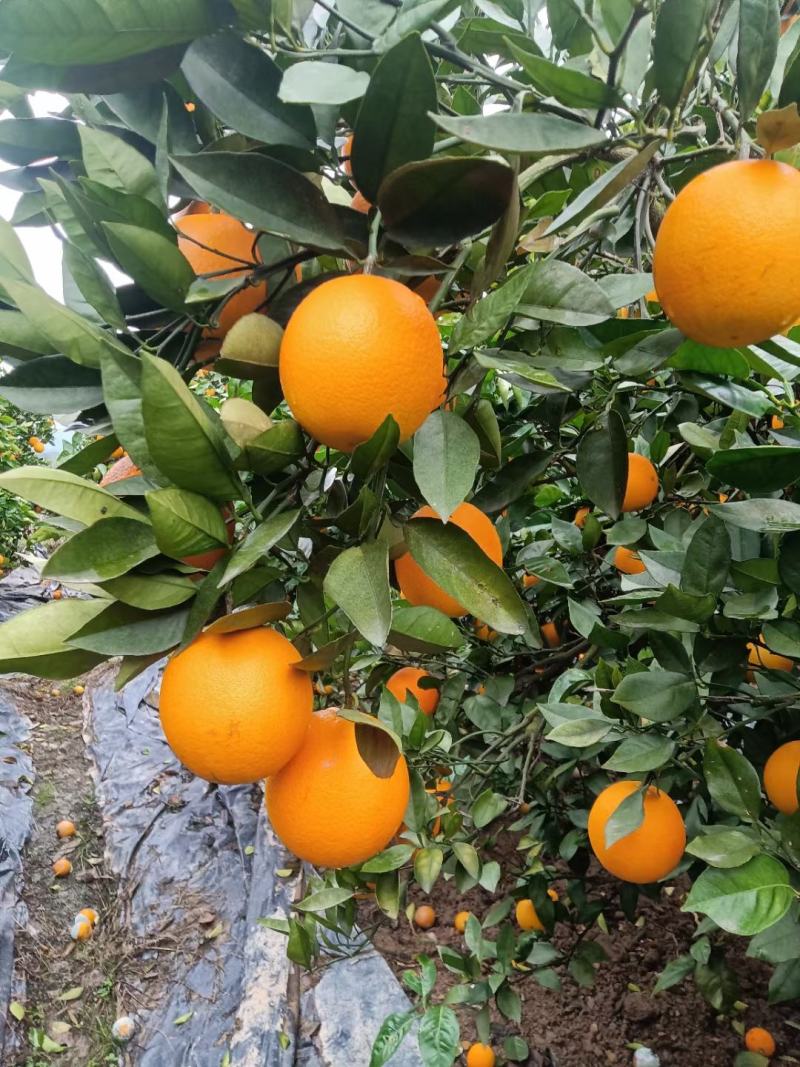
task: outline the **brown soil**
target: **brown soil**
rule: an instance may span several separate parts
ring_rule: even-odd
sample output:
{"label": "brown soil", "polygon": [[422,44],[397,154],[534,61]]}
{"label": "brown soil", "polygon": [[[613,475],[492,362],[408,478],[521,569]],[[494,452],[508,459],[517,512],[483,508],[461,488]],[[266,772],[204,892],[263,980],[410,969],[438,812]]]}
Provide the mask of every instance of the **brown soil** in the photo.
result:
{"label": "brown soil", "polygon": [[[597,925],[588,930],[559,922],[552,941],[566,959],[578,938],[596,941],[608,958],[597,966],[594,987],[581,989],[569,975],[564,964],[553,964],[561,979],[561,991],[543,988],[526,975],[515,984],[523,1002],[521,1027],[493,1015],[492,1044],[499,1051],[507,1035],[522,1034],[531,1049],[529,1067],[630,1067],[637,1045],[647,1046],[660,1056],[661,1067],[731,1067],[744,1046],[742,1035],[746,1027],[763,1026],[773,1033],[779,1050],[772,1064],[800,1064],[800,1032],[795,1005],[767,1005],[767,988],[772,967],[745,957],[747,940],[721,935],[717,938],[739,983],[739,1007],[726,1016],[713,1010],[690,977],[670,990],[650,996],[658,976],[668,962],[689,951],[696,927],[692,916],[679,910],[687,888],[680,885],[652,900],[640,896],[635,923],[629,922],[617,905],[617,883],[594,867],[585,886],[589,898],[609,901],[604,911],[607,933]],[[395,928],[381,923],[373,939],[397,974],[415,966],[415,957],[424,952],[436,959],[438,945],[463,949],[463,938],[451,925],[456,912],[467,909],[480,918],[503,890],[493,897],[480,888],[461,895],[453,882],[439,881],[429,898],[417,890],[411,895],[415,903],[432,903],[437,911],[437,924],[431,931],[417,931],[403,916]],[[477,1040],[470,1008],[458,1008],[464,1043]],[[432,1000],[439,1001],[458,978],[439,965],[440,977]],[[507,837],[497,843],[507,867],[513,862],[514,842]],[[567,880],[554,883],[563,901],[567,899]],[[365,925],[378,920],[368,905],[364,910]],[[487,932],[487,937],[497,937],[497,930]]]}
{"label": "brown soil", "polygon": [[[73,693],[73,683],[52,683],[31,679],[5,679],[2,686],[18,709],[32,721],[32,735],[25,747],[32,757],[36,774],[34,790],[33,831],[24,852],[23,900],[28,910],[28,924],[16,932],[15,949],[17,975],[24,983],[25,1018],[17,1025],[18,1050],[2,1067],[93,1067],[118,1062],[119,1048],[111,1040],[111,1027],[117,1016],[122,974],[128,971],[129,953],[115,919],[115,884],[104,870],[102,833],[82,737],[81,697]],[[93,907],[101,917],[91,940],[81,943],[71,941],[70,929],[76,914],[85,907]],[[74,868],[68,878],[54,878],[50,866],[60,856],[69,858]],[[59,841],[55,828],[58,820],[69,818],[77,825],[77,836]],[[62,1048],[61,1052],[42,1050],[42,1034]]]}

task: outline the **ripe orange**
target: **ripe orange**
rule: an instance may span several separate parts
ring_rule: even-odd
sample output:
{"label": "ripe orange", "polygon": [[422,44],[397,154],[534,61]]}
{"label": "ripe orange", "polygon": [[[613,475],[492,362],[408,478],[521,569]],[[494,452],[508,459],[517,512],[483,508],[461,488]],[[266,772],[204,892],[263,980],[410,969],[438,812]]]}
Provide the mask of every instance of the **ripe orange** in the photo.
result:
{"label": "ripe orange", "polygon": [[464,933],[468,921],[472,914],[470,911],[463,910],[457,913],[454,919],[454,927],[457,932]]}
{"label": "ripe orange", "polygon": [[490,642],[494,640],[498,636],[497,632],[489,627],[488,624],[484,623],[480,620],[476,619],[473,624],[473,628],[476,636],[479,640]]}
{"label": "ripe orange", "polygon": [[114,450],[111,454],[110,458],[114,460],[118,460],[124,457],[126,453],[124,449],[120,446]]}
{"label": "ripe orange", "polygon": [[755,1027],[747,1030],[745,1034],[745,1045],[748,1051],[767,1057],[773,1056],[776,1050],[776,1043],[771,1033],[766,1029],[759,1027]]}
{"label": "ripe orange", "polygon": [[[178,247],[198,275],[204,274],[213,275],[213,280],[235,277],[246,278],[257,261],[257,253],[254,249],[256,234],[230,215],[218,213],[185,215],[174,221],[179,234]],[[255,312],[267,296],[267,286],[265,282],[258,285],[245,287],[226,303],[220,315],[218,327],[209,327],[202,333],[205,339],[216,342],[222,340],[235,323],[246,314]],[[205,355],[216,354],[219,344],[208,347]]]}
{"label": "ripe orange", "polygon": [[352,133],[346,139],[341,149],[340,156],[344,172],[347,176],[352,176],[352,165],[351,161],[354,137]]}
{"label": "ripe orange", "polygon": [[614,554],[614,565],[618,571],[625,574],[632,575],[642,573],[646,569],[637,552],[625,546],[618,546]]}
{"label": "ripe orange", "polygon": [[398,423],[403,441],[409,438],[443,399],[446,385],[441,344],[436,323],[423,300],[405,286],[393,280],[372,275],[351,275],[326,281],[304,298],[290,319],[282,340],[279,371],[283,390],[293,414],[310,435],[324,444],[349,452],[372,436],[390,413]]}
{"label": "ripe orange", "polygon": [[748,643],[748,663],[753,668],[777,670],[788,672],[792,670],[794,665],[790,658],[773,652],[764,646],[764,637],[760,635],[761,644],[753,642]]}
{"label": "ripe orange", "polygon": [[56,833],[59,838],[65,838],[74,836],[76,833],[76,827],[73,821],[65,819],[58,822],[56,826]]}
{"label": "ripe orange", "polygon": [[418,668],[406,667],[398,670],[387,680],[386,687],[402,704],[406,701],[407,694],[411,693],[417,701],[422,712],[426,715],[432,715],[435,711],[439,701],[439,690],[435,688],[421,688],[419,684],[421,679],[433,677],[427,672]]}
{"label": "ripe orange", "polygon": [[78,941],[85,941],[91,939],[93,932],[93,925],[86,916],[80,914],[76,915],[70,930],[70,935],[73,940]]}
{"label": "ripe orange", "polygon": [[130,458],[127,454],[115,462],[107,471],[101,480],[100,486],[105,488],[112,484],[129,478],[141,475],[141,471]]}
{"label": "ripe orange", "polygon": [[322,867],[345,867],[364,862],[387,846],[400,827],[409,797],[409,774],[404,756],[399,758],[390,777],[377,777],[358,751],[354,723],[339,716],[336,709],[326,709],[313,715],[305,740],[297,754],[267,782],[266,801],[268,814],[275,831],[285,845],[301,859]]}
{"label": "ripe orange", "polygon": [[356,191],[351,201],[350,205],[351,209],[363,214],[368,214],[371,209],[372,205],[363,195],[360,191]]}
{"label": "ripe orange", "polygon": [[800,293],[793,281],[800,270],[800,175],[793,167],[773,160],[738,160],[711,168],[689,182],[669,207],[658,231],[653,262],[655,286],[664,311],[675,326],[691,339],[710,346],[735,347],[758,342],[789,329],[800,313]]}
{"label": "ripe orange", "polygon": [[524,574],[523,577],[523,587],[526,589],[536,586],[541,580],[538,575],[528,574]]}
{"label": "ripe orange", "polygon": [[35,436],[31,436],[28,441],[29,446],[37,453],[41,453],[45,451],[45,446],[41,439]]}
{"label": "ripe orange", "polygon": [[72,865],[69,859],[63,857],[54,861],[52,865],[52,869],[54,876],[59,878],[66,877],[72,872]]}
{"label": "ripe orange", "polygon": [[[395,561],[396,577],[403,597],[413,606],[430,606],[452,617],[464,615],[467,611],[459,602],[448,594],[425,573],[408,551]],[[496,528],[489,518],[471,503],[461,503],[451,515],[449,521],[466,532],[491,560],[500,567],[503,557],[502,545]],[[426,505],[418,510],[411,518],[439,518],[437,511]]]}
{"label": "ripe orange", "polygon": [[658,494],[659,484],[658,477],[655,467],[648,458],[637,453],[630,453],[628,457],[628,472],[626,489],[622,505],[622,512],[628,512],[638,510],[651,504]]}
{"label": "ripe orange", "polygon": [[558,647],[561,642],[561,638],[556,624],[552,621],[548,621],[540,625],[540,630],[546,644],[550,648]]}
{"label": "ripe orange", "polygon": [[591,512],[591,508],[587,506],[582,506],[576,512],[573,521],[574,525],[580,528],[584,527],[587,518]]}
{"label": "ripe orange", "polygon": [[494,1052],[490,1046],[480,1043],[476,1043],[471,1046],[467,1052],[466,1059],[466,1063],[467,1067],[495,1067],[496,1059]]}
{"label": "ripe orange", "polygon": [[640,787],[640,782],[627,780],[614,783],[603,790],[594,801],[588,818],[588,831],[590,844],[600,864],[613,875],[625,881],[642,884],[659,881],[673,870],[683,855],[686,839],[685,827],[677,806],[667,794],[652,786],[647,789],[644,801],[644,819],[637,829],[608,848],[605,843],[605,825],[622,801]]}
{"label": "ripe orange", "polygon": [[800,806],[798,799],[797,781],[800,770],[800,741],[792,741],[779,746],[770,756],[765,765],[763,774],[765,791],[772,804],[785,815],[790,815],[797,811]]}
{"label": "ripe orange", "polygon": [[161,685],[160,718],[167,741],[178,759],[195,774],[210,781],[228,784],[254,782],[278,771],[296,754],[303,742],[311,719],[313,697],[310,677],[292,666],[300,657],[291,642],[271,628],[256,628],[227,634],[202,634],[168,662]]}
{"label": "ripe orange", "polygon": [[91,923],[92,927],[96,926],[99,920],[99,915],[97,911],[91,907],[87,907],[80,910],[77,916],[81,916]]}
{"label": "ripe orange", "polygon": [[428,930],[436,923],[436,913],[433,907],[427,905],[417,906],[414,912],[413,921],[418,928]]}
{"label": "ripe orange", "polygon": [[777,415],[773,415],[771,418],[771,428],[774,430],[780,430],[784,428],[785,424],[784,419]]}
{"label": "ripe orange", "polygon": [[518,924],[522,930],[527,932],[534,930],[539,932],[543,932],[545,928],[537,912],[534,903],[529,899],[523,899],[517,902],[515,909],[515,917]]}

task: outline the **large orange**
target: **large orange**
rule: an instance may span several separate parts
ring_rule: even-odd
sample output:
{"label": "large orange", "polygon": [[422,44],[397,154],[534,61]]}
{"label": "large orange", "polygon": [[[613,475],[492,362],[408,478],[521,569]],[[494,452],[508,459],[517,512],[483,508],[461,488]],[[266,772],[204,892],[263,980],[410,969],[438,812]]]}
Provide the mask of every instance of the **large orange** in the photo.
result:
{"label": "large orange", "polygon": [[682,857],[686,841],[685,827],[678,808],[668,795],[652,786],[647,789],[644,801],[644,819],[637,829],[608,848],[605,844],[605,830],[606,824],[621,802],[640,787],[641,781],[620,781],[609,786],[598,795],[590,811],[588,822],[588,831],[591,847],[601,865],[612,874],[625,881],[642,884],[658,881],[674,869]]}
{"label": "large orange", "polygon": [[790,815],[797,811],[799,806],[797,784],[800,767],[800,741],[792,741],[782,745],[773,752],[765,764],[763,777],[765,790],[769,799],[774,806],[785,815]]}
{"label": "large orange", "polygon": [[[466,609],[454,598],[448,594],[431,578],[425,573],[408,551],[396,560],[395,568],[398,585],[403,596],[411,605],[433,607],[451,617],[455,617],[466,614]],[[466,532],[491,560],[498,565],[502,564],[503,554],[501,541],[495,526],[485,514],[471,503],[461,503],[451,515],[449,521]],[[418,510],[411,518],[439,518],[438,513],[431,507],[426,505]]]}
{"label": "large orange", "polygon": [[409,797],[409,775],[405,758],[400,757],[390,777],[382,778],[375,775],[360,754],[357,746],[354,723],[339,716],[336,709],[326,709],[314,715],[303,745],[291,761],[267,782],[266,805],[272,826],[285,845],[299,858],[318,866],[338,868],[362,863],[387,846],[400,827]]}
{"label": "large orange", "polygon": [[386,687],[401,703],[405,703],[409,693],[415,698],[422,712],[426,715],[432,715],[435,711],[439,701],[439,690],[435,688],[422,688],[419,684],[421,679],[431,678],[430,674],[422,669],[411,667],[406,667],[398,670],[386,681]]}
{"label": "large orange", "polygon": [[626,489],[622,505],[622,512],[628,512],[638,510],[651,504],[658,494],[659,486],[658,476],[655,468],[651,461],[646,457],[637,453],[629,453],[628,458],[628,471]]}
{"label": "large orange", "polygon": [[[254,249],[256,234],[230,215],[217,213],[189,215],[173,220],[179,234],[178,247],[197,274],[214,274],[213,281],[233,276],[243,278],[251,272],[257,259]],[[219,326],[205,329],[203,336],[206,340],[221,341],[237,321],[246,314],[255,312],[267,297],[267,284],[245,287],[226,303],[219,317]],[[213,345],[215,353],[219,345]]]}
{"label": "large orange", "polygon": [[800,272],[800,175],[792,166],[772,160],[739,160],[712,167],[688,183],[669,207],[658,231],[653,262],[655,285],[660,303],[673,324],[689,338],[710,346],[735,347],[755,343],[787,330],[800,316],[800,290],[795,282]]}
{"label": "large orange", "polygon": [[168,662],[162,681],[160,700],[160,719],[167,741],[178,759],[195,774],[212,782],[235,784],[257,781],[279,770],[297,753],[308,731],[313,705],[312,685],[308,674],[292,666],[300,657],[293,645],[274,629],[258,628],[226,634],[204,633]]}
{"label": "large orange", "polygon": [[284,335],[280,355],[280,376],[285,396],[295,417],[314,439],[348,453],[371,436],[390,413],[398,423],[403,441],[411,436],[443,399],[446,384],[440,339],[436,323],[424,301],[404,285],[386,278],[361,274],[335,278],[315,288],[294,311]]}

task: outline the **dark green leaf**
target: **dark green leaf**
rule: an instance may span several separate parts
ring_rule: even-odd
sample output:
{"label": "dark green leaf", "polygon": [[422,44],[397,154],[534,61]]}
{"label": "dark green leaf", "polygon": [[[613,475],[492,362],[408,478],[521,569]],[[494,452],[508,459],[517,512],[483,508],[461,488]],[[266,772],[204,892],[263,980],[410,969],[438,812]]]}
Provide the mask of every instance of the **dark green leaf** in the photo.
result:
{"label": "dark green leaf", "polygon": [[502,152],[521,153],[534,158],[541,156],[578,151],[596,146],[606,139],[605,133],[589,126],[553,115],[527,112],[521,113],[508,111],[489,115],[455,117],[440,115],[433,117],[436,124],[448,133],[465,141]]}
{"label": "dark green leaf", "polygon": [[617,748],[612,756],[603,763],[603,767],[612,771],[626,773],[639,773],[656,770],[670,760],[675,749],[675,743],[662,735],[651,733],[642,733],[626,738]]}
{"label": "dark green leaf", "polygon": [[133,573],[103,583],[103,589],[115,599],[134,607],[152,611],[176,606],[194,597],[198,585],[188,577],[165,572],[160,574],[149,576]]}
{"label": "dark green leaf", "polygon": [[103,398],[100,375],[94,370],[75,363],[60,354],[35,359],[21,365],[0,378],[0,394],[22,410],[38,414],[69,413],[92,407],[102,402]]}
{"label": "dark green leaf", "polygon": [[118,329],[125,329],[125,320],[115,290],[106,274],[94,259],[87,256],[75,245],[66,240],[63,246],[64,265],[75,282],[80,292],[85,299],[99,314],[103,320]]}
{"label": "dark green leaf", "polygon": [[656,669],[630,674],[623,678],[611,698],[617,703],[638,715],[653,722],[664,722],[672,720],[685,711],[697,700],[697,691],[693,680],[681,674]]}
{"label": "dark green leaf", "polygon": [[694,72],[699,53],[698,42],[702,39],[710,7],[710,0],[665,0],[660,9],[656,23],[653,58],[653,71],[655,86],[662,104],[669,109],[675,108],[681,100]]}
{"label": "dark green leaf", "polygon": [[694,972],[697,962],[688,954],[679,957],[669,962],[659,976],[653,989],[653,993],[663,992],[681,983],[686,977]]}
{"label": "dark green leaf", "polygon": [[518,313],[533,318],[568,326],[589,326],[606,320],[614,316],[615,308],[598,283],[573,265],[560,260],[551,259],[535,262],[529,277],[529,284],[517,309]]}
{"label": "dark green leaf", "polygon": [[618,92],[599,79],[590,76],[579,70],[548,61],[515,44],[513,40],[508,39],[507,44],[514,57],[528,76],[535,87],[545,96],[551,96],[568,107],[581,108],[601,108],[620,101]]}
{"label": "dark green leaf", "polygon": [[704,752],[703,772],[709,792],[717,805],[723,810],[753,821],[758,818],[761,805],[759,776],[746,758],[730,746],[720,744],[714,740],[708,740]]}
{"label": "dark green leaf", "polygon": [[122,517],[101,519],[87,528],[75,534],[53,553],[42,572],[44,578],[69,582],[101,582],[118,577],[144,561],[157,555],[158,549],[152,528],[145,522]]}
{"label": "dark green leaf", "polygon": [[508,807],[508,801],[496,794],[490,789],[486,789],[477,798],[471,808],[471,816],[476,829],[483,829],[498,817]]}
{"label": "dark green leaf", "polygon": [[102,354],[101,367],[104,401],[112,421],[118,440],[150,482],[161,484],[164,479],[153,462],[146,441],[142,411],[141,382],[142,361],[129,353],[115,351]]}
{"label": "dark green leaf", "polygon": [[[30,118],[13,118],[6,117],[0,127],[0,158],[10,164],[24,166],[39,160],[54,157],[73,158],[79,153],[78,126],[72,122],[52,117]],[[0,10],[0,27],[6,9]]]}
{"label": "dark green leaf", "polygon": [[439,410],[431,414],[414,436],[413,470],[415,479],[423,497],[445,524],[472,489],[480,458],[480,446],[476,434],[460,416],[445,410]]}
{"label": "dark green leaf", "polygon": [[506,324],[520,302],[530,282],[533,266],[527,266],[513,273],[505,283],[475,303],[466,314],[459,319],[451,334],[448,347],[451,353],[472,348],[490,338]]}
{"label": "dark green leaf", "polygon": [[736,81],[739,97],[740,112],[744,121],[748,119],[758,103],[770,77],[777,54],[780,29],[780,12],[778,0],[739,0],[739,19],[736,67]]}
{"label": "dark green leaf", "polygon": [[374,542],[347,549],[335,559],[324,580],[324,591],[344,612],[363,636],[374,645],[382,646],[388,636],[392,619],[388,566],[388,547],[384,544]]}
{"label": "dark green leaf", "polygon": [[418,607],[406,606],[395,608],[393,612],[392,627],[389,637],[391,643],[407,651],[426,652],[438,652],[447,648],[459,648],[465,641],[460,631],[449,618],[434,608],[422,606]]}
{"label": "dark green leaf", "polygon": [[640,788],[625,797],[615,809],[605,823],[604,832],[604,842],[606,848],[611,848],[614,844],[628,836],[640,827],[644,819],[644,794]]}
{"label": "dark green leaf", "polygon": [[[528,488],[548,467],[553,453],[536,450],[517,457],[504,466],[485,483],[482,488],[474,497],[472,501],[475,505],[489,514],[501,511],[525,493]],[[557,564],[556,560],[549,560],[546,564]]]}
{"label": "dark green leaf", "polygon": [[715,598],[721,593],[725,586],[731,561],[730,537],[724,523],[714,515],[710,515],[697,530],[689,543],[681,576],[681,590],[700,597],[711,593]]}
{"label": "dark green leaf", "polygon": [[748,492],[767,493],[783,489],[800,479],[800,447],[769,445],[750,447],[719,450],[708,460],[707,467],[709,472],[727,484]]}
{"label": "dark green leaf", "polygon": [[296,509],[272,515],[254,529],[237,548],[226,567],[219,586],[226,584],[258,563],[289,531],[297,520],[300,511]]}
{"label": "dark green leaf", "polygon": [[107,607],[69,637],[68,643],[74,647],[107,655],[143,656],[165,651],[177,645],[183,635],[189,611],[184,607],[162,612],[144,611],[117,602]]}
{"label": "dark green leaf", "polygon": [[621,417],[614,411],[610,411],[606,419],[585,433],[580,440],[577,451],[577,474],[584,492],[589,499],[615,520],[620,514],[628,477],[628,457],[627,438]]}
{"label": "dark green leaf", "polygon": [[179,311],[184,310],[185,296],[195,276],[190,264],[174,244],[159,234],[147,229],[120,223],[102,223],[111,249],[121,268],[128,274],[155,300],[164,307]]}

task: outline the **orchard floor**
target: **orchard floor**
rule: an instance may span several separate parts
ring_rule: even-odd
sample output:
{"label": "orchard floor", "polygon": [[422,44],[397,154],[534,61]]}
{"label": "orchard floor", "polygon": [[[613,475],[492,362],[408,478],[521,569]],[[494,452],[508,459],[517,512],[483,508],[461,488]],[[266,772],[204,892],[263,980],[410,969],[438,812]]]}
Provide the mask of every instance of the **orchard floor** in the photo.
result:
{"label": "orchard floor", "polygon": [[[120,920],[115,879],[104,868],[102,827],[86,757],[80,697],[72,693],[72,684],[55,686],[35,680],[4,680],[2,688],[31,722],[31,739],[23,745],[36,767],[32,834],[25,849],[23,897],[29,920],[16,936],[16,970],[24,985],[25,1019],[15,1027],[19,1048],[4,1058],[3,1067],[97,1067],[110,1063],[137,1064],[112,1043],[110,1027],[119,1014],[137,1010],[142,987],[159,997],[160,975],[146,944],[129,936]],[[683,886],[655,901],[640,899],[637,924],[628,922],[617,907],[615,882],[593,869],[589,879],[589,893],[607,898],[608,935],[596,927],[583,935],[600,943],[609,960],[598,965],[594,989],[580,989],[561,967],[562,989],[555,993],[523,977],[516,986],[523,999],[522,1033],[531,1047],[530,1067],[598,1067],[631,1064],[634,1042],[648,1046],[660,1055],[662,1067],[731,1067],[743,1046],[740,1031],[746,1026],[766,1026],[775,1034],[779,1051],[772,1064],[800,1064],[800,1021],[794,1005],[768,1006],[765,996],[771,968],[743,956],[743,943],[727,937],[728,956],[740,984],[738,999],[746,1006],[726,1017],[713,1011],[690,980],[653,998],[650,993],[662,967],[691,947],[694,921],[680,911]],[[437,944],[459,946],[463,940],[451,925],[459,909],[482,915],[493,899],[480,889],[460,895],[452,882],[439,882],[429,899],[439,913],[436,927],[425,933],[412,929],[406,920],[378,929],[375,944],[398,976],[422,951],[435,956]],[[87,905],[98,909],[101,919],[95,938],[77,946],[68,937],[74,914]],[[561,925],[553,941],[566,957],[580,932]],[[59,842],[54,831],[58,820],[69,816],[78,826],[78,834],[68,842]],[[63,881],[52,877],[51,863],[63,854],[73,861],[73,874]],[[495,1017],[493,1040],[498,1048],[515,1028]],[[499,843],[507,866],[514,860],[514,842],[510,835]],[[471,1012],[460,1009],[464,1039],[474,1039]],[[436,994],[443,996],[452,980],[444,971]],[[32,1031],[65,1048],[54,1053],[39,1035],[31,1044]],[[370,925],[370,905],[361,909],[365,927]],[[556,883],[563,896],[565,883]]]}

